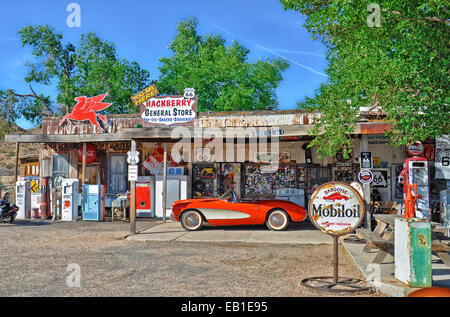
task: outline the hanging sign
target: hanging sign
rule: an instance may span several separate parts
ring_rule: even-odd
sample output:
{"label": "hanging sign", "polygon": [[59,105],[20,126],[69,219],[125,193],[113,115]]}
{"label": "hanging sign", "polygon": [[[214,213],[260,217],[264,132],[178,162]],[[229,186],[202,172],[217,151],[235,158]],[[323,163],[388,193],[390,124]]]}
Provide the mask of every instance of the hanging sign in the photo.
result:
{"label": "hanging sign", "polygon": [[[97,156],[97,152],[95,147],[93,144],[87,143],[86,146],[86,164],[90,164],[94,162]],[[83,156],[83,145],[80,145],[78,149],[78,159],[81,163],[82,162]]]}
{"label": "hanging sign", "polygon": [[101,111],[109,107],[112,103],[106,103],[102,102],[108,93],[89,98],[85,96],[78,97],[73,100],[78,101],[78,102],[74,107],[72,113],[67,113],[59,123],[60,126],[67,120],[70,125],[71,120],[80,121],[88,121],[95,126],[97,126],[102,133],[104,130],[99,123],[98,118],[105,123],[107,122],[107,118],[104,116],[96,113],[97,111]]}
{"label": "hanging sign", "polygon": [[323,232],[332,235],[337,236],[349,233],[358,227],[364,218],[365,209],[363,199],[355,188],[343,182],[328,182],[318,187],[313,193],[309,203],[308,210],[309,217],[314,226]]}
{"label": "hanging sign", "polygon": [[197,97],[194,93],[192,88],[187,88],[185,94],[186,95],[170,96],[162,96],[154,97],[144,102],[141,106],[141,122],[143,126],[153,126],[176,125],[186,125],[193,124],[197,110]]}

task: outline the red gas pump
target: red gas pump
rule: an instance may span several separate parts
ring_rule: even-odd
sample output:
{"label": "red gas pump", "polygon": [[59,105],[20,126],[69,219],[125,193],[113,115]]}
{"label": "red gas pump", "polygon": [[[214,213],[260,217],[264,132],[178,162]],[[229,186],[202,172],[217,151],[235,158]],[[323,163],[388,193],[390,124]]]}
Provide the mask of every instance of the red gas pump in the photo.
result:
{"label": "red gas pump", "polygon": [[50,206],[50,194],[49,181],[50,177],[42,177],[41,180],[41,189],[40,187],[41,197],[40,212],[41,218],[47,218],[51,217]]}
{"label": "red gas pump", "polygon": [[[414,217],[425,219],[429,219],[430,195],[430,188],[429,179],[428,162],[426,158],[418,157],[413,157],[405,160],[403,164],[403,169],[400,175],[403,182],[403,188],[405,207],[405,218]],[[414,189],[414,194],[413,196],[412,189]]]}

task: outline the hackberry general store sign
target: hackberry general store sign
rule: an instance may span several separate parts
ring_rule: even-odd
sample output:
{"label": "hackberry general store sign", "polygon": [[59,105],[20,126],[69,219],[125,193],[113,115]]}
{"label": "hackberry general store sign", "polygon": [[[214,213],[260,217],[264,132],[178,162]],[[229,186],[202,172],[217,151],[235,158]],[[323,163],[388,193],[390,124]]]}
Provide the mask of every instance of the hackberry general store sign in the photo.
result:
{"label": "hackberry general store sign", "polygon": [[365,211],[363,200],[359,193],[351,186],[342,182],[330,182],[322,185],[315,190],[310,200],[308,208],[309,217],[312,223],[321,231],[328,234],[337,236],[349,233],[358,227],[363,220]]}
{"label": "hackberry general store sign", "polygon": [[197,110],[197,97],[195,94],[193,89],[186,89],[184,95],[168,96],[157,96],[145,101],[141,106],[141,122],[143,126],[183,125],[193,124]]}

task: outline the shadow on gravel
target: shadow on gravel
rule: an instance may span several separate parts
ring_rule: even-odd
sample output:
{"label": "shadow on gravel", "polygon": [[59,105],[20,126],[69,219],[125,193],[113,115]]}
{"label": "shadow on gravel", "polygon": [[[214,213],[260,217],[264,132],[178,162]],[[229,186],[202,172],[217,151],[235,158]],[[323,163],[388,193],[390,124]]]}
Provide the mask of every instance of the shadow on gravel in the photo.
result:
{"label": "shadow on gravel", "polygon": [[25,220],[15,220],[12,224],[6,223],[0,223],[0,224],[4,225],[2,227],[24,226],[42,226],[49,225],[53,224],[49,221],[47,221],[41,220],[43,221],[35,220],[37,221]]}

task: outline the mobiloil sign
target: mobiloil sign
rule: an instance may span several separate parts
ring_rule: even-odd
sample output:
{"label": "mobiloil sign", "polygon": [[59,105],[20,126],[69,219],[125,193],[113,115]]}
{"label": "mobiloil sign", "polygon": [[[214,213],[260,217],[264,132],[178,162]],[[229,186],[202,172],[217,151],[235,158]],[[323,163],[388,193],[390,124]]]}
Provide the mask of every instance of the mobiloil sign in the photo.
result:
{"label": "mobiloil sign", "polygon": [[310,219],[318,229],[325,233],[333,235],[340,235],[348,233],[354,230],[360,224],[364,217],[364,213],[361,209],[363,205],[363,200],[359,193],[351,186],[341,182],[331,182],[322,185],[314,192],[310,200],[308,211]]}

